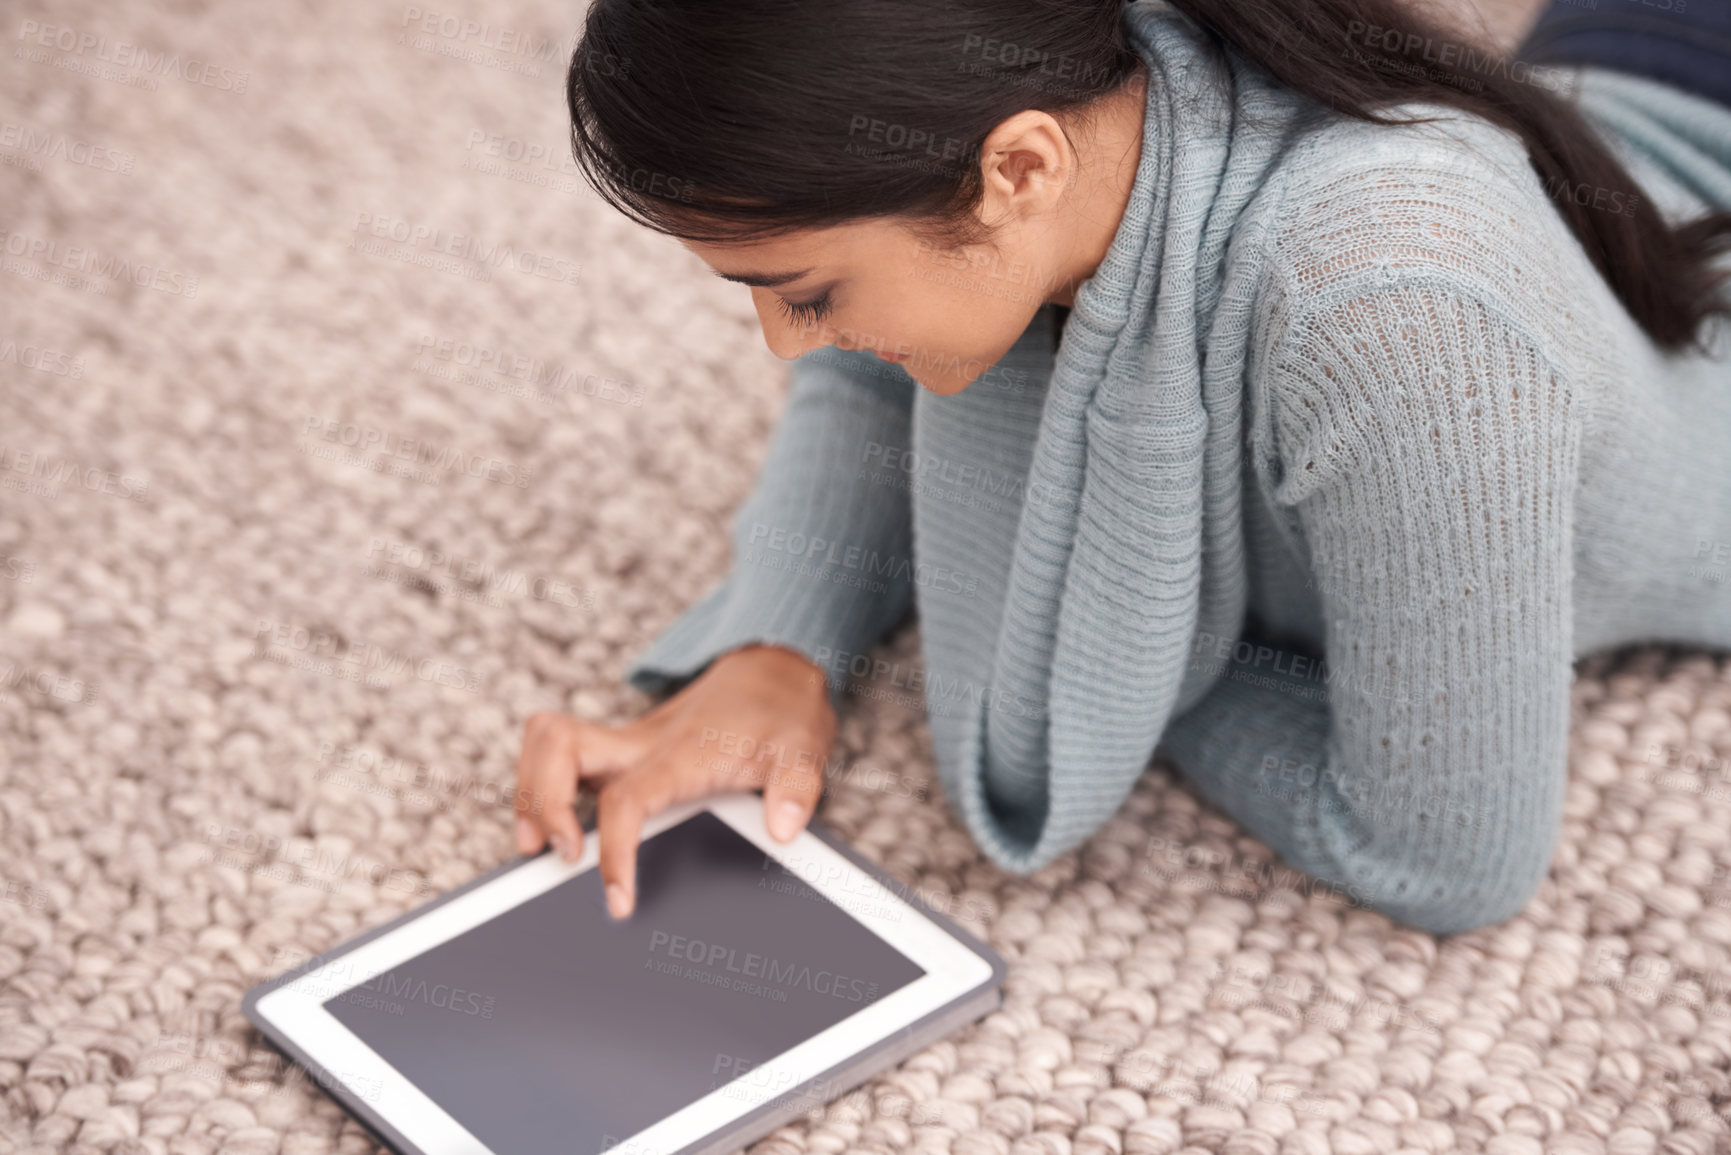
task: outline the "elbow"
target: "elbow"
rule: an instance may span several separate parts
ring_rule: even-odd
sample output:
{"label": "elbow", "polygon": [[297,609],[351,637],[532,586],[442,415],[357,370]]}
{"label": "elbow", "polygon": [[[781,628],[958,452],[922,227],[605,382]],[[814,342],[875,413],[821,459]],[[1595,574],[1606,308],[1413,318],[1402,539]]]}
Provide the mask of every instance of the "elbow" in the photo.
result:
{"label": "elbow", "polygon": [[1361,811],[1352,821],[1323,822],[1320,841],[1304,847],[1311,855],[1342,875],[1355,901],[1407,926],[1441,936],[1497,925],[1517,916],[1531,905],[1547,879],[1562,830],[1562,755],[1555,760],[1560,771],[1544,785],[1516,791],[1514,773],[1479,775],[1485,784],[1469,794],[1463,786],[1443,799],[1442,804],[1397,808],[1398,818],[1381,826],[1365,821],[1370,816]]}
{"label": "elbow", "polygon": [[1502,923],[1523,911],[1535,896],[1548,873],[1548,854],[1542,861],[1529,856],[1522,861],[1488,862],[1479,859],[1442,862],[1421,875],[1410,872],[1395,876],[1360,878],[1348,889],[1366,905],[1403,924],[1440,937]]}

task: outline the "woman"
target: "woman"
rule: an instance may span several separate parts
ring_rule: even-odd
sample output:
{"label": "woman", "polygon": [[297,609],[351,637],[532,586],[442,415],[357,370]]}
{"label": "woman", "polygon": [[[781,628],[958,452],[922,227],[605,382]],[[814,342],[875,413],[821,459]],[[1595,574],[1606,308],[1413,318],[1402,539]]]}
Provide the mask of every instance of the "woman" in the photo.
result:
{"label": "woman", "polygon": [[735,517],[733,572],[635,659],[627,676],[643,690],[677,690],[640,719],[612,728],[545,713],[528,720],[518,782],[547,802],[540,822],[519,822],[521,850],[581,848],[570,804],[579,777],[599,785],[600,866],[615,915],[629,913],[641,821],[679,799],[761,784],[771,833],[790,839],[815,808],[842,692],[873,644],[917,605],[926,666],[923,686],[943,788],[988,856],[1008,870],[1031,871],[1081,842],[1116,810],[1158,746],[1201,794],[1346,899],[1439,934],[1499,921],[1523,907],[1545,875],[1561,821],[1573,657],[1636,639],[1731,645],[1731,600],[1709,566],[1731,547],[1731,348],[1716,258],[1731,229],[1731,112],[1669,79],[1506,61],[1380,0],[992,0],[823,4],[597,0],[568,74],[576,156],[602,195],[639,222],[676,236],[718,274],[750,285],[770,349],[796,361],[788,405],[753,494]]}

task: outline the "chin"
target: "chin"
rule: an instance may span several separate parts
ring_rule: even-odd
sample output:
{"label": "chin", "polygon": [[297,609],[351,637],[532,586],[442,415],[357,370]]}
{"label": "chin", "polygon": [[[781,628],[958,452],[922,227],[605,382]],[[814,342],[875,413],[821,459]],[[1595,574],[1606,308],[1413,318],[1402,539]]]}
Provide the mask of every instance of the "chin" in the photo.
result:
{"label": "chin", "polygon": [[924,355],[916,355],[901,366],[922,388],[932,393],[946,396],[960,393],[999,362],[1016,343],[1016,338],[1004,342],[1002,349],[974,354],[951,351],[939,352],[930,347],[921,346]]}
{"label": "chin", "polygon": [[921,387],[934,394],[946,396],[958,394],[967,388],[978,376],[965,378],[956,374],[917,374],[910,370],[909,374]]}

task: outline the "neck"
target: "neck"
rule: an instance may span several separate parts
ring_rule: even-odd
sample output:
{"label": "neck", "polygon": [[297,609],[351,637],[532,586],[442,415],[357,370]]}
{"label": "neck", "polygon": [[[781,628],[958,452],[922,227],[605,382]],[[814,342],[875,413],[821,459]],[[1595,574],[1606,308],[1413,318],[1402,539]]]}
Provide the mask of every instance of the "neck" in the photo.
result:
{"label": "neck", "polygon": [[1105,98],[1089,143],[1080,184],[1081,195],[1074,212],[1075,229],[1065,243],[1066,250],[1078,254],[1056,283],[1056,291],[1046,299],[1048,303],[1070,307],[1074,305],[1076,288],[1095,274],[1117,235],[1134,186],[1141,155],[1146,113],[1148,71],[1145,64],[1125,87]]}

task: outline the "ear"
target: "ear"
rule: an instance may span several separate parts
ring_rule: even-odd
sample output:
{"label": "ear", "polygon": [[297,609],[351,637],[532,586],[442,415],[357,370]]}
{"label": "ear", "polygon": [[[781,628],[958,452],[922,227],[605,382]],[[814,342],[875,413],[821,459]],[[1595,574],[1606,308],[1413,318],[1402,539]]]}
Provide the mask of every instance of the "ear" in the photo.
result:
{"label": "ear", "polygon": [[1030,109],[1015,114],[993,129],[981,146],[980,158],[984,188],[982,217],[996,222],[1015,217],[1037,215],[1052,208],[1079,170],[1079,157],[1057,120],[1048,113]]}

